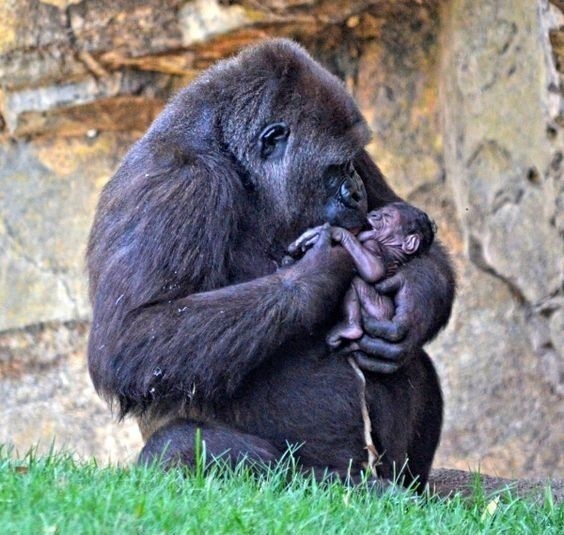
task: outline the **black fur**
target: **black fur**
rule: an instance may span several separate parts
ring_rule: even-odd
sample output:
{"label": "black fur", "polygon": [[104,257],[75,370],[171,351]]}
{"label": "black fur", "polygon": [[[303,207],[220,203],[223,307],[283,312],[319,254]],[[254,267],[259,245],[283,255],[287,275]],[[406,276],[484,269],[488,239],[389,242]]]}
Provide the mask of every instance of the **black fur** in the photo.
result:
{"label": "black fur", "polygon": [[420,243],[416,253],[420,255],[428,251],[433,242],[435,237],[436,227],[434,223],[424,211],[408,203],[402,202],[390,203],[405,216],[403,219],[402,232],[404,236],[411,234],[417,234],[420,238]]}
{"label": "black fur", "polygon": [[[367,210],[398,199],[362,148],[368,139],[368,129],[357,107],[340,82],[289,40],[272,40],[246,50],[233,59],[217,64],[175,97],[129,154],[102,193],[88,247],[88,266],[94,315],[89,344],[89,368],[95,386],[107,399],[119,401],[121,414],[136,414],[146,438],[161,427],[147,443],[140,459],[158,458],[168,442],[172,459],[192,463],[196,422],[202,427],[208,451],[221,451],[232,440],[233,456],[269,457],[284,450],[287,443],[302,444],[298,454],[304,467],[327,468],[343,475],[350,465],[358,471],[365,456],[356,378],[345,359],[329,356],[324,342],[327,329],[337,320],[339,303],[353,276],[352,263],[345,251],[324,237],[297,264],[278,270],[287,245],[306,229],[326,221],[349,228],[361,226]],[[394,462],[401,465],[409,455],[413,460],[411,471],[425,481],[439,437],[442,409],[440,388],[429,359],[419,348],[447,322],[453,297],[453,275],[441,249],[435,244],[428,255],[410,264],[413,303],[396,301],[397,307],[416,311],[403,341],[363,338],[368,359],[390,375],[367,374],[378,451],[385,452],[382,476],[390,476]],[[343,202],[341,186],[355,188],[360,174],[367,193],[355,194],[354,201]],[[348,163],[354,159],[356,174]]]}

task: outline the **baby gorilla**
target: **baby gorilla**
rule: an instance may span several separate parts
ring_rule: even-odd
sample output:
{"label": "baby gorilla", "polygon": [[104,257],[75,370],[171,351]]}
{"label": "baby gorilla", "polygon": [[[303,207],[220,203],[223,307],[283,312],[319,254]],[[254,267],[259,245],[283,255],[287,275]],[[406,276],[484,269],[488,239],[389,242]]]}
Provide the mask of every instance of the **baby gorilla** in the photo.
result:
{"label": "baby gorilla", "polygon": [[[367,217],[371,230],[363,231],[356,237],[346,229],[338,227],[330,227],[332,240],[342,245],[352,257],[358,274],[353,280],[343,302],[344,319],[328,333],[327,344],[334,349],[338,348],[344,340],[358,340],[362,335],[362,315],[381,321],[392,321],[394,314],[394,304],[388,296],[378,293],[374,286],[376,282],[393,275],[405,264],[416,255],[424,254],[429,248],[434,240],[435,226],[425,212],[405,202],[395,202],[369,213]],[[317,227],[307,231],[288,247],[289,254],[304,251],[317,241],[321,227]],[[344,351],[354,351],[358,349],[357,343],[352,342],[345,347]]]}

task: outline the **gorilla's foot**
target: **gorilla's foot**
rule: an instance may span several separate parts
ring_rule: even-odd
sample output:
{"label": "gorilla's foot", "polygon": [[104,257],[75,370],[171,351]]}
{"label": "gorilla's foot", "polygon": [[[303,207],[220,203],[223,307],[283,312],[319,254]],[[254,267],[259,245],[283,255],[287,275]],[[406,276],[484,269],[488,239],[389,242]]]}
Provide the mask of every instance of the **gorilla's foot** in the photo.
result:
{"label": "gorilla's foot", "polygon": [[167,469],[179,466],[195,467],[198,461],[198,452],[206,451],[206,462],[218,459],[234,467],[238,462],[245,462],[252,466],[264,466],[276,462],[281,456],[281,452],[268,441],[256,436],[240,432],[223,425],[199,423],[184,419],[178,419],[157,430],[147,441],[138,458],[138,464],[145,465],[156,463]]}

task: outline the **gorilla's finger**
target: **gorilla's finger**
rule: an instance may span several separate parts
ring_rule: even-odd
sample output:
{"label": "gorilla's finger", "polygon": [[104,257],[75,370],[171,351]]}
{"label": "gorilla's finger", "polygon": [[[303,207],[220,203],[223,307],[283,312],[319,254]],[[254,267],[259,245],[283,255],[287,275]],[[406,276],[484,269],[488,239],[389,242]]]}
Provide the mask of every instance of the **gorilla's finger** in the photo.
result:
{"label": "gorilla's finger", "polygon": [[294,242],[288,246],[287,251],[289,254],[293,256],[294,255],[298,252],[299,248],[299,245],[295,242]]}
{"label": "gorilla's finger", "polygon": [[374,338],[382,338],[391,342],[398,342],[402,340],[406,337],[408,331],[408,327],[407,323],[397,320],[389,321],[391,320],[378,320],[374,318],[368,317],[364,319],[363,324],[364,329],[367,334]]}
{"label": "gorilla's finger", "polygon": [[317,239],[319,228],[314,228],[306,231],[296,240],[288,246],[288,251],[290,254],[294,254],[303,249],[308,247],[305,246],[313,239]]}
{"label": "gorilla's finger", "polygon": [[296,260],[291,256],[287,255],[285,255],[282,259],[280,263],[280,267],[287,267],[292,265],[295,264]]}
{"label": "gorilla's finger", "polygon": [[317,241],[319,237],[319,236],[317,233],[316,235],[309,239],[304,243],[302,247],[306,249],[309,248],[314,245]]}
{"label": "gorilla's finger", "polygon": [[404,283],[404,278],[400,272],[374,285],[374,289],[379,293],[388,295],[389,294],[395,294],[400,290]]}
{"label": "gorilla's finger", "polygon": [[366,335],[364,335],[358,342],[360,349],[366,353],[375,357],[378,358],[394,361],[399,361],[404,358],[405,358],[406,354],[405,348],[400,344],[390,343],[378,338],[372,338]]}
{"label": "gorilla's finger", "polygon": [[360,352],[356,352],[355,356],[358,366],[363,370],[378,373],[388,374],[396,372],[401,366],[401,364],[397,362],[382,361],[377,359],[371,358]]}
{"label": "gorilla's finger", "polygon": [[330,227],[326,224],[319,228],[316,241],[313,248],[318,248],[330,246],[331,242],[331,232]]}

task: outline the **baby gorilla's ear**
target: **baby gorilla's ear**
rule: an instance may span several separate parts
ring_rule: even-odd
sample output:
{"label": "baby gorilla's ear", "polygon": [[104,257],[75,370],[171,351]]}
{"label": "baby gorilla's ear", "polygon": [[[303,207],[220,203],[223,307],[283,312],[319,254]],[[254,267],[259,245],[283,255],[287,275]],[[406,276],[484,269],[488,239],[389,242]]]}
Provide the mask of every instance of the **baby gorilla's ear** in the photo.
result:
{"label": "baby gorilla's ear", "polygon": [[420,236],[417,234],[408,234],[404,239],[402,245],[402,249],[406,254],[411,255],[416,253],[419,248],[420,242]]}

